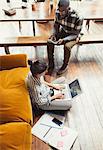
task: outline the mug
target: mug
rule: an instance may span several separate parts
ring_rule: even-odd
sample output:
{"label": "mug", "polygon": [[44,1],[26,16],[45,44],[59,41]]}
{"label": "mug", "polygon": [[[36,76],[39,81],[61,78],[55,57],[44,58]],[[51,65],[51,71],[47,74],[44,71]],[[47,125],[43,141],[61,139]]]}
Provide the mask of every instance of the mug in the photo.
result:
{"label": "mug", "polygon": [[35,11],[36,9],[35,3],[33,3],[32,6],[32,11]]}

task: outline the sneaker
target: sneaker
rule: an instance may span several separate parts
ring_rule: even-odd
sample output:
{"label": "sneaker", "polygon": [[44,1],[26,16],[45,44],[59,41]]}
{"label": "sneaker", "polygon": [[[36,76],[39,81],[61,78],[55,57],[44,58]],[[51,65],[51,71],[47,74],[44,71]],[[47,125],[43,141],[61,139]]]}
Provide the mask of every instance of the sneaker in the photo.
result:
{"label": "sneaker", "polygon": [[62,67],[58,70],[57,75],[60,75],[66,72],[68,68],[69,67],[62,68]]}

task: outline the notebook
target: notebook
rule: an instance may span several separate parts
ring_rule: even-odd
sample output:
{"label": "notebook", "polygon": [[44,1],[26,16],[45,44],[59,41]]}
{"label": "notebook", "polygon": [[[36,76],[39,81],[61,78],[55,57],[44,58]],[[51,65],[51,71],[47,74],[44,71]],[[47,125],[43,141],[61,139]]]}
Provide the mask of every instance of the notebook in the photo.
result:
{"label": "notebook", "polygon": [[82,93],[81,87],[78,79],[73,80],[71,83],[64,84],[64,88],[60,91],[56,90],[54,90],[54,94],[63,93],[64,95],[64,99],[67,100],[71,100],[78,96],[78,95]]}

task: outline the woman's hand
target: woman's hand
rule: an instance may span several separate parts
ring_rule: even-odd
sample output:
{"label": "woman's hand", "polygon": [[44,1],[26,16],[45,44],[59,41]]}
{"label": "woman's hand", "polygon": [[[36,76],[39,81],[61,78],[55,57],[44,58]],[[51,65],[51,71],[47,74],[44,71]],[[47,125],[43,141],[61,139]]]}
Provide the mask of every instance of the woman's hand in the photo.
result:
{"label": "woman's hand", "polygon": [[54,95],[55,97],[55,99],[63,99],[64,97],[65,96],[61,93]]}
{"label": "woman's hand", "polygon": [[51,97],[51,100],[59,99],[63,99],[64,97],[65,96],[61,93],[60,93],[58,94],[57,94]]}

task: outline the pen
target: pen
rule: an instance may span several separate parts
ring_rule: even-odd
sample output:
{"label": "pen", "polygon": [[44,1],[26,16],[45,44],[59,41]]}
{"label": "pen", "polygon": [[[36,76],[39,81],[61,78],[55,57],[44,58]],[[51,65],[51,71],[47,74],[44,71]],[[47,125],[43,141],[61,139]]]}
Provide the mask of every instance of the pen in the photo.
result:
{"label": "pen", "polygon": [[51,126],[46,124],[40,123],[40,125],[43,125],[48,127],[60,129],[62,127],[57,127]]}
{"label": "pen", "polygon": [[43,137],[44,138],[48,133],[51,129],[53,127],[50,127]]}

